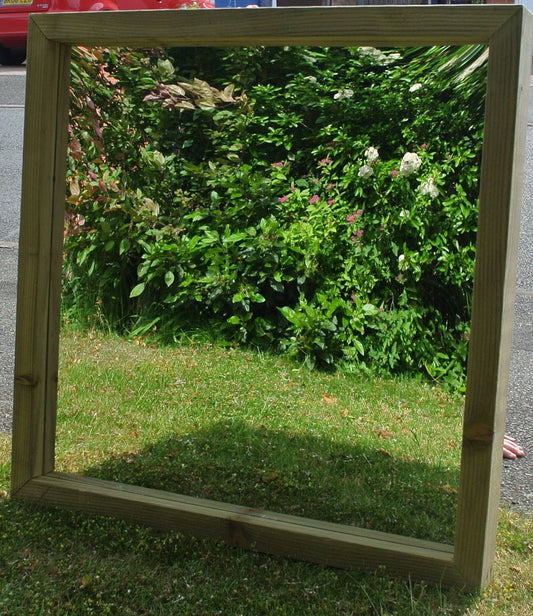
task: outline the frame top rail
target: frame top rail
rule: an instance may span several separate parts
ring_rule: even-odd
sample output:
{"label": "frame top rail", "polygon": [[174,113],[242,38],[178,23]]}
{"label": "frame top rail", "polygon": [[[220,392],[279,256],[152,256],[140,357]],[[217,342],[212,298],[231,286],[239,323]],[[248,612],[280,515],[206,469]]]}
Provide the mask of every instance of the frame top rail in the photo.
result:
{"label": "frame top rail", "polygon": [[[210,46],[215,47],[257,45],[269,46],[282,45],[352,46],[369,44],[381,46],[405,46],[487,44],[490,38],[506,21],[525,9],[519,5],[474,5],[440,6],[373,6],[273,8],[250,10],[218,9],[210,11],[170,10],[142,11],[142,17],[138,11],[33,14],[30,19],[47,39],[60,43],[87,46],[132,46],[167,47]],[[146,27],[146,13],[150,13],[150,34]]]}

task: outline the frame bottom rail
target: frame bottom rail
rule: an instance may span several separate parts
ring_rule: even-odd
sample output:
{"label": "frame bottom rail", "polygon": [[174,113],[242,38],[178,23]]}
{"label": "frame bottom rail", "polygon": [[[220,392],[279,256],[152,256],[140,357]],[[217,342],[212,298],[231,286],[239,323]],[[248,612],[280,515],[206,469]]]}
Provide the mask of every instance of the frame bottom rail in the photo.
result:
{"label": "frame bottom rail", "polygon": [[63,473],[53,472],[31,480],[13,497],[41,505],[62,507],[97,515],[111,516],[162,530],[176,530],[188,535],[202,536],[224,542],[229,545],[340,568],[383,569],[394,574],[449,586],[466,587],[465,580],[454,564],[453,547],[449,545],[354,527],[171,493],[164,491]]}

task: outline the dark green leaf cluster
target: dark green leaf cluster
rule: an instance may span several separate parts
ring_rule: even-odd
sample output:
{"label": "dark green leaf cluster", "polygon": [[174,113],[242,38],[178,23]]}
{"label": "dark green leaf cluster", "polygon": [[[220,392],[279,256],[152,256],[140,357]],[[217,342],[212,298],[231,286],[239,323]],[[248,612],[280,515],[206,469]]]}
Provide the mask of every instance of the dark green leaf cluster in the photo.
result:
{"label": "dark green leaf cluster", "polygon": [[209,325],[228,340],[296,354],[312,365],[364,368],[395,373],[421,373],[461,385],[466,359],[474,259],[485,81],[485,53],[481,47],[386,50],[359,48],[267,48],[91,51],[77,50],[74,60],[65,241],[65,307],[79,315],[103,320],[121,331],[140,335],[156,328],[170,338],[189,326]]}

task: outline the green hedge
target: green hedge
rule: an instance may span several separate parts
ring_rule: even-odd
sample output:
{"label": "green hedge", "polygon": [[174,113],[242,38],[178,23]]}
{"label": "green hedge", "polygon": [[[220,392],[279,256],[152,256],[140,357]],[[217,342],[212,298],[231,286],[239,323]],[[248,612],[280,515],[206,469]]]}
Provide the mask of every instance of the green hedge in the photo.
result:
{"label": "green hedge", "polygon": [[481,152],[485,67],[483,48],[382,50],[371,48],[280,48],[132,50],[77,50],[74,57],[65,242],[65,310],[78,318],[101,321],[122,332],[137,336],[153,330],[170,340],[189,327],[207,326],[228,340],[293,353],[313,365],[424,375],[462,385],[467,349],[477,217],[478,172]]}

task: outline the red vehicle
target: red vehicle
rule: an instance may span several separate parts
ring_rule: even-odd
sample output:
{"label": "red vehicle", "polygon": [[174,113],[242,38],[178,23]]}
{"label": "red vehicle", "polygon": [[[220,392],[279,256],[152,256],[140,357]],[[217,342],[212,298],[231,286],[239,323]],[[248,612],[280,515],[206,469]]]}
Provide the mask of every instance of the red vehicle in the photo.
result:
{"label": "red vehicle", "polygon": [[26,52],[28,17],[30,13],[117,10],[175,9],[190,8],[214,8],[214,4],[208,0],[0,0],[0,64],[9,65],[21,64],[25,60]]}

